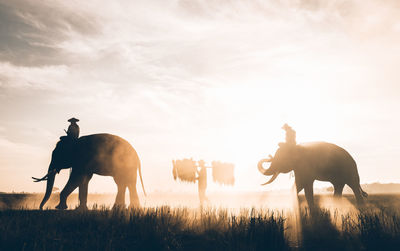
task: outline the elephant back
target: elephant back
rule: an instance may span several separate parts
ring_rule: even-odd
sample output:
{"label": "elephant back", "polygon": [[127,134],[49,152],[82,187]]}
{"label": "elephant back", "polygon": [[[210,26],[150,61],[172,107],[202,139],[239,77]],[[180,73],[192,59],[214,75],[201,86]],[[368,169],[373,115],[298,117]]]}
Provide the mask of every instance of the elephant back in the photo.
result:
{"label": "elephant back", "polygon": [[356,162],[350,154],[346,150],[339,146],[331,143],[323,142],[309,142],[305,143],[299,144],[301,154],[305,157],[309,159],[309,162],[319,163],[320,164],[328,167],[333,166],[345,166],[349,168],[357,168]]}
{"label": "elephant back", "polygon": [[99,169],[106,170],[108,166],[116,168],[126,166],[126,165],[133,166],[138,166],[139,158],[135,150],[129,142],[122,138],[118,136],[110,134],[93,134],[91,135],[83,136],[79,138],[77,144],[76,148],[77,154],[77,161],[84,165],[90,166]]}

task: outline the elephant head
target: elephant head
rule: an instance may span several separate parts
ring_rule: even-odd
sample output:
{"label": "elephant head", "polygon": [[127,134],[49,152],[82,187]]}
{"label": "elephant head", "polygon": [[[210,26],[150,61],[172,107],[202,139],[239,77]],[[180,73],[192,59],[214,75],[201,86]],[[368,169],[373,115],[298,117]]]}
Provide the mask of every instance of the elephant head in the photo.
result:
{"label": "elephant head", "polygon": [[[272,183],[277,177],[281,173],[287,173],[294,170],[295,166],[298,161],[299,151],[300,149],[298,145],[293,145],[284,143],[280,143],[279,147],[274,156],[269,155],[269,158],[265,159],[261,159],[258,163],[258,170],[263,174],[267,176],[272,176],[270,180],[261,185],[266,185]],[[270,168],[264,168],[264,164],[270,163]]]}
{"label": "elephant head", "polygon": [[44,205],[47,201],[52,193],[55,177],[56,174],[60,172],[61,169],[66,169],[72,166],[72,159],[71,157],[73,153],[73,146],[76,140],[71,138],[67,136],[62,136],[56,146],[52,153],[51,161],[48,169],[48,173],[44,177],[40,178],[34,178],[33,176],[34,182],[38,182],[42,181],[47,180],[46,192],[42,201],[40,205],[40,209],[42,209]]}

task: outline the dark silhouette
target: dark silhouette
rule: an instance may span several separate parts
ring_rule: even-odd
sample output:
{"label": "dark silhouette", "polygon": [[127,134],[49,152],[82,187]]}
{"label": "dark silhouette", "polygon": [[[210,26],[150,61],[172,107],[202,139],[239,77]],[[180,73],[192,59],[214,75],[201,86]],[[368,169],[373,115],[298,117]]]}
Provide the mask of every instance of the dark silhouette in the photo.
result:
{"label": "dark silhouette", "polygon": [[233,186],[235,182],[234,173],[234,165],[235,164],[218,161],[212,161],[211,165],[213,181],[219,184],[224,185]]}
{"label": "dark silhouette", "polygon": [[174,160],[172,161],[173,165],[173,172],[174,180],[178,179],[185,182],[195,183],[197,179],[197,174],[198,168],[195,161],[192,159],[184,159],[182,160]]}
{"label": "dark silhouette", "polygon": [[230,163],[226,163],[218,161],[212,161],[212,165],[208,167],[205,165],[205,161],[203,160],[195,161],[191,158],[192,159],[174,160],[172,161],[173,165],[173,169],[172,169],[174,180],[179,179],[180,181],[194,183],[197,181],[198,185],[198,191],[200,203],[201,207],[205,202],[208,202],[208,199],[206,195],[207,183],[207,168],[212,168],[213,181],[223,185],[229,185],[233,186],[235,180],[234,177],[234,165]]}
{"label": "dark silhouette", "polygon": [[207,179],[207,167],[205,166],[205,162],[202,160],[201,159],[198,163],[200,170],[198,170],[198,178],[197,176],[198,184],[198,189],[200,204],[203,205],[205,201],[208,201],[208,198],[206,197]]}
{"label": "dark silhouette", "polygon": [[75,123],[80,121],[78,120],[80,119],[72,118],[67,121],[71,123],[69,126],[67,132],[66,130],[67,135],[73,139],[78,139],[80,131],[80,127]]}
{"label": "dark silhouette", "polygon": [[60,201],[56,208],[59,209],[67,209],[66,201],[68,196],[79,186],[79,209],[87,209],[87,202],[88,184],[94,173],[95,174],[106,176],[112,176],[118,187],[118,192],[116,197],[115,206],[125,206],[125,191],[128,186],[130,194],[130,207],[139,206],[139,200],[136,188],[137,172],[139,172],[143,190],[145,192],[141,172],[141,167],[139,158],[134,148],[125,140],[117,136],[109,134],[93,134],[74,139],[69,136],[62,136],[53,151],[50,165],[48,169],[48,173],[42,179],[34,178],[35,182],[47,180],[47,186],[45,195],[40,205],[41,210],[51,195],[56,173],[63,169],[72,168],[68,182],[60,194]]}
{"label": "dark silhouette", "polygon": [[175,181],[178,177],[180,181],[193,183],[198,182],[198,191],[201,207],[205,201],[208,201],[208,198],[206,197],[207,179],[207,168],[203,160],[199,160],[197,163],[192,159],[174,160],[172,161],[173,165],[173,174]]}
{"label": "dark silhouette", "polygon": [[283,129],[285,130],[286,134],[286,141],[285,143],[289,145],[294,145],[298,144],[296,142],[296,133],[289,125],[285,123],[282,128]]}
{"label": "dark silhouette", "polygon": [[[298,194],[304,188],[306,199],[310,208],[314,208],[313,193],[313,183],[315,180],[328,181],[332,183],[334,187],[334,196],[342,196],[343,187],[347,184],[353,191],[358,203],[363,203],[363,197],[367,197],[367,193],[363,191],[360,185],[360,181],[356,163],[349,153],[341,147],[330,143],[322,142],[315,142],[292,145],[293,140],[290,138],[291,142],[280,143],[278,149],[273,157],[271,156],[267,159],[263,159],[259,161],[258,166],[259,171],[265,175],[272,176],[271,180],[261,185],[265,185],[273,182],[280,173],[287,173],[293,170],[295,175],[295,181]],[[270,167],[266,170],[263,166],[264,163],[271,163]]]}

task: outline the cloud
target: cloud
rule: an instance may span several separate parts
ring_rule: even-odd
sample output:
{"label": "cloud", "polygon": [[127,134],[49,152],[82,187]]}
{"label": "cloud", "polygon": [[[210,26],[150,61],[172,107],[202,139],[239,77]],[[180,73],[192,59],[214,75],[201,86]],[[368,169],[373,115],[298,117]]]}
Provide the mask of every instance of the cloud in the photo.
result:
{"label": "cloud", "polygon": [[[206,156],[230,155],[232,151],[242,151],[237,147],[242,141],[247,146],[253,146],[254,135],[275,140],[268,130],[276,125],[278,131],[282,120],[293,119],[306,130],[313,126],[323,128],[321,135],[328,131],[349,130],[348,140],[360,142],[365,134],[358,130],[356,136],[351,134],[350,122],[355,127],[365,124],[378,125],[382,119],[394,128],[398,123],[391,112],[399,106],[398,97],[399,27],[397,1],[320,0],[278,1],[245,0],[237,1],[203,0],[73,1],[0,0],[0,113],[2,117],[0,125],[8,141],[51,148],[66,126],[66,119],[73,115],[81,119],[82,133],[110,132],[136,139],[147,166],[165,165],[163,161],[174,156],[193,153]],[[20,151],[30,151],[22,147]]]}
{"label": "cloud", "polygon": [[[138,85],[155,85],[168,87],[168,90],[187,89],[188,85],[194,89],[201,85],[228,85],[232,79],[253,74],[275,75],[281,77],[294,57],[300,58],[315,54],[315,62],[324,57],[323,53],[338,54],[354,54],[354,49],[369,29],[386,31],[386,33],[368,33],[369,39],[373,36],[383,39],[387,36],[386,49],[394,45],[389,38],[397,36],[393,27],[399,26],[394,18],[398,13],[390,8],[394,5],[394,1],[388,1],[383,4],[376,4],[372,1],[329,1],[235,1],[159,1],[109,2],[100,4],[96,1],[86,1],[84,5],[73,2],[50,1],[38,2],[26,0],[1,3],[2,21],[0,26],[2,37],[0,45],[0,60],[20,66],[38,67],[52,65],[66,66],[70,75],[68,84],[79,88],[78,82],[84,82],[88,84],[99,82],[117,86],[116,91]],[[380,8],[379,14],[367,15],[369,10]],[[366,50],[375,45],[366,41],[362,43]],[[293,75],[303,74],[296,69],[290,69]],[[10,82],[3,74],[0,79]],[[368,18],[376,21],[366,22]]]}
{"label": "cloud", "polygon": [[78,9],[69,9],[55,1],[48,1],[19,0],[15,1],[0,1],[0,59],[16,65],[25,66],[37,66],[65,64],[69,62],[68,57],[58,47],[59,43],[69,39],[71,35],[76,34],[88,36],[96,34],[99,30],[96,23],[96,17],[92,16]]}
{"label": "cloud", "polygon": [[[25,168],[25,158],[31,159],[33,161],[42,161],[48,159],[48,153],[44,149],[35,146],[22,143],[13,142],[2,137],[0,137],[0,145],[1,149],[7,149],[7,154],[3,151],[0,156],[1,161],[0,165],[2,169],[11,166],[15,168]],[[25,157],[21,158],[21,156],[22,155]],[[47,156],[44,159],[43,156]]]}
{"label": "cloud", "polygon": [[0,85],[0,89],[16,89],[20,91],[35,89],[44,90],[50,90],[60,88],[64,88],[61,81],[68,75],[68,69],[65,65],[33,67],[11,65],[10,63],[0,63],[0,74],[1,80]]}

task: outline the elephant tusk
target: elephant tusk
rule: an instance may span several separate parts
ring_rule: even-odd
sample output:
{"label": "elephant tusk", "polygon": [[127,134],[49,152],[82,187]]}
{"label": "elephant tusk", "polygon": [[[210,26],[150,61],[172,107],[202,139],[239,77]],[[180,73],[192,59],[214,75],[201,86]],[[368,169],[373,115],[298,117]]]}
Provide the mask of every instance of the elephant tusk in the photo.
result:
{"label": "elephant tusk", "polygon": [[47,177],[39,178],[32,177],[32,179],[34,179],[33,183],[34,182],[39,182],[49,179]]}
{"label": "elephant tusk", "polygon": [[34,178],[34,182],[39,182],[43,181],[48,180],[48,176],[51,175],[57,171],[55,169],[47,173],[44,177],[40,178],[39,178],[32,177],[33,180]]}
{"label": "elephant tusk", "polygon": [[265,183],[261,184],[262,185],[266,185],[271,183],[276,179],[279,174],[277,171],[276,173],[274,173],[270,180]]}

